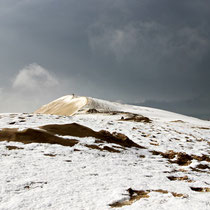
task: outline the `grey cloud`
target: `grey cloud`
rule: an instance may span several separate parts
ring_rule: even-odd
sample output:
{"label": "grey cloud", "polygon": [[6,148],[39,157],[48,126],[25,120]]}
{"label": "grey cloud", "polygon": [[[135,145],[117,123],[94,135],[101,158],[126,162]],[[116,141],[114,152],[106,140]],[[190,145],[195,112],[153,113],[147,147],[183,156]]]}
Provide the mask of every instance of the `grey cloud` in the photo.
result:
{"label": "grey cloud", "polygon": [[[86,95],[113,100],[121,100],[125,102],[138,102],[150,100],[155,101],[167,101],[192,100],[199,97],[209,91],[208,80],[210,76],[210,65],[209,61],[210,51],[210,3],[206,0],[201,1],[193,0],[178,1],[158,0],[133,0],[129,1],[123,0],[89,0],[85,1],[79,0],[48,0],[44,1],[38,0],[1,0],[0,5],[0,68],[1,72],[0,87],[7,88],[11,85],[9,81],[16,75],[18,70],[31,63],[36,62],[48,69],[49,73],[55,73],[62,85],[59,84],[57,93],[52,94],[52,98],[68,93],[75,92],[81,95]],[[205,97],[210,98],[207,93]],[[44,102],[42,98],[40,104]]]}

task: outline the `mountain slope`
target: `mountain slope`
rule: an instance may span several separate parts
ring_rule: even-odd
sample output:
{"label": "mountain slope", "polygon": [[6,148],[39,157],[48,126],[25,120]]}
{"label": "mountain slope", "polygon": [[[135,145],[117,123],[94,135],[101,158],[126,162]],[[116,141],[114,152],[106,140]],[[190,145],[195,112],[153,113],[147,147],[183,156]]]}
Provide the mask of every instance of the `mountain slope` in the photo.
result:
{"label": "mountain slope", "polygon": [[[75,111],[73,116],[37,114],[0,114],[0,154],[1,160],[0,165],[1,169],[0,176],[0,209],[110,209],[114,208],[125,209],[210,209],[210,181],[209,176],[210,170],[210,122],[156,109],[119,104],[96,99],[87,98],[89,102]],[[73,98],[68,98],[71,103]]]}

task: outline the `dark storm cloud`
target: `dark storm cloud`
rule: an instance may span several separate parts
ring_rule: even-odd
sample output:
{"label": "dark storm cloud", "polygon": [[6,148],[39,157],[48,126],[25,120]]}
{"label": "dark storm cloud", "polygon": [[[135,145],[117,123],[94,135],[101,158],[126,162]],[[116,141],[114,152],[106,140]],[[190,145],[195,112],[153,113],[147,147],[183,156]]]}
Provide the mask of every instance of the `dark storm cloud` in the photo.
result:
{"label": "dark storm cloud", "polygon": [[36,62],[58,77],[62,84],[58,93],[53,97],[74,92],[82,95],[86,95],[113,100],[121,100],[125,102],[136,103],[149,100],[162,102],[181,101],[198,99],[206,103],[206,107],[210,105],[209,100],[201,100],[204,98],[210,98],[208,80],[210,76],[210,3],[206,0],[201,1],[195,0],[174,1],[162,0],[108,0],[104,1],[100,0],[44,0],[2,0],[0,4],[0,51],[1,87],[5,88],[10,85],[8,81],[15,77],[19,70],[32,63]]}

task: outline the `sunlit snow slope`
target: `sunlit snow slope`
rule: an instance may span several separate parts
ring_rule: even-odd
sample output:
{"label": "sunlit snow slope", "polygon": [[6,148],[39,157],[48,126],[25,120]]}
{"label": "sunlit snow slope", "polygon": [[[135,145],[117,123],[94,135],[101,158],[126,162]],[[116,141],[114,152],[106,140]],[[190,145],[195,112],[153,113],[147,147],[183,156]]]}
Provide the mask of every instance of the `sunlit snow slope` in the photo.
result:
{"label": "sunlit snow slope", "polygon": [[44,114],[59,115],[70,116],[76,113],[84,113],[93,110],[104,113],[112,111],[113,112],[127,112],[139,114],[159,120],[167,119],[170,120],[182,119],[186,121],[191,122],[193,121],[198,122],[199,120],[192,117],[190,117],[179,114],[158,109],[151,108],[147,107],[135,106],[117,103],[99,99],[88,97],[83,97],[72,95],[68,95],[57,99],[45,105],[44,105],[34,112],[36,114]]}

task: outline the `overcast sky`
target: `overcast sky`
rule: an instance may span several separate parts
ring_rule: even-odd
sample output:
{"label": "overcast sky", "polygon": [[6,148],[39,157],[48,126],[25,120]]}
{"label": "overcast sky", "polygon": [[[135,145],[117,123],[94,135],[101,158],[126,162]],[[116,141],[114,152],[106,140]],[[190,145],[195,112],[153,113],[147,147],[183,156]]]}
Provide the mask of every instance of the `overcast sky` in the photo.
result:
{"label": "overcast sky", "polygon": [[0,112],[28,112],[33,111],[43,104],[64,95],[72,93],[128,103],[142,104],[174,110],[181,113],[210,116],[210,0],[180,0],[175,1],[163,0],[0,0]]}

